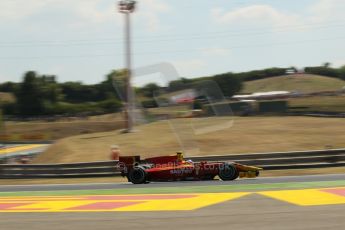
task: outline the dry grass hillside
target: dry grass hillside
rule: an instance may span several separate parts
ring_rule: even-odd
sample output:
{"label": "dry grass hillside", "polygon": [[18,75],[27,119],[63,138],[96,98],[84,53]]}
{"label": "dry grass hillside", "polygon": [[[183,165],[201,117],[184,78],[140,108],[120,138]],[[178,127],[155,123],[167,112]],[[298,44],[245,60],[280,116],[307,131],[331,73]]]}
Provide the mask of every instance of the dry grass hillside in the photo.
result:
{"label": "dry grass hillside", "polygon": [[270,91],[295,91],[307,93],[311,92],[328,91],[333,91],[342,89],[345,85],[345,81],[339,79],[317,75],[303,74],[298,75],[293,75],[274,77],[263,79],[245,82],[243,87],[242,93],[265,92]]}
{"label": "dry grass hillside", "polygon": [[[163,121],[137,127],[137,132],[127,134],[123,134],[118,131],[82,135],[66,138],[59,141],[38,157],[34,162],[37,163],[58,163],[69,162],[100,161],[109,159],[109,146],[115,144],[120,145],[123,154],[139,154],[143,156],[156,156],[166,154],[172,154],[181,148],[175,134],[178,133],[186,147],[200,146],[200,153],[193,152],[192,155],[228,154],[235,153],[268,152],[319,149],[323,149],[327,147],[340,148],[345,147],[345,119],[337,118],[330,119],[324,118],[298,117],[235,117],[234,122],[232,127],[227,127],[229,119],[225,118],[193,119],[178,119],[170,121]],[[197,135],[193,134],[202,127],[215,127],[213,132]],[[172,123],[176,132],[172,131]]]}
{"label": "dry grass hillside", "polygon": [[45,139],[54,140],[60,139],[65,137],[78,135],[83,134],[108,131],[115,130],[123,128],[123,121],[108,121],[86,120],[78,120],[76,121],[47,122],[5,122],[5,128],[3,131],[4,134],[10,134],[11,136],[44,135]]}

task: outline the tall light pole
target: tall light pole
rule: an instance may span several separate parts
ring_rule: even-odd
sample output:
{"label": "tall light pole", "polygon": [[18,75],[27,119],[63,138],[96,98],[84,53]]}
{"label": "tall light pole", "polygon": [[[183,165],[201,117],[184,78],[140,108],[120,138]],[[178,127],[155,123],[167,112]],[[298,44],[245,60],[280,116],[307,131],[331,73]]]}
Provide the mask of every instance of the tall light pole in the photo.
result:
{"label": "tall light pole", "polygon": [[126,132],[131,132],[133,129],[133,93],[131,85],[131,40],[130,17],[130,13],[134,12],[136,2],[131,0],[122,0],[118,2],[118,6],[119,12],[124,14],[125,16],[125,52],[126,72],[125,70],[126,76],[126,102],[125,106],[126,126]]}

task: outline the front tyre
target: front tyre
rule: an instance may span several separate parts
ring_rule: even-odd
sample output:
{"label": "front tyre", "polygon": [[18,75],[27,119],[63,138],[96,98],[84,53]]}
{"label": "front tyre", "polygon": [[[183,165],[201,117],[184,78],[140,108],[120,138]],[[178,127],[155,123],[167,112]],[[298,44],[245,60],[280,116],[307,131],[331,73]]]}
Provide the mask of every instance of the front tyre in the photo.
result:
{"label": "front tyre", "polygon": [[255,172],[256,177],[258,177],[260,174],[260,172],[258,171]]}
{"label": "front tyre", "polygon": [[219,169],[219,176],[221,180],[226,181],[230,180],[234,180],[239,177],[239,173],[235,166],[231,164],[224,163]]}
{"label": "front tyre", "polygon": [[129,172],[128,177],[129,181],[130,181],[134,184],[143,184],[147,182],[147,174],[143,167],[135,167]]}

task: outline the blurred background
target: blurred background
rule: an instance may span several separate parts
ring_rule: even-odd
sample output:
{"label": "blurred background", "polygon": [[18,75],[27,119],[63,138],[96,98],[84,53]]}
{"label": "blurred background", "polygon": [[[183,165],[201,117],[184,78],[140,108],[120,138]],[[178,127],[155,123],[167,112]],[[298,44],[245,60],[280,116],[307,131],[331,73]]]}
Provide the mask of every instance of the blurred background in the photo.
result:
{"label": "blurred background", "polygon": [[[0,2],[0,51],[0,97],[1,113],[0,124],[1,158],[3,162],[33,163],[54,163],[105,160],[109,159],[109,147],[113,144],[119,145],[124,153],[151,156],[173,153],[180,148],[190,155],[201,155],[344,148],[345,86],[345,29],[345,2],[338,0],[302,0],[297,2],[265,0],[203,1],[191,0],[187,2],[167,0],[153,0],[137,1],[135,9],[130,15],[131,24],[131,44],[125,37],[124,14],[118,12],[117,2],[110,0],[76,0],[72,2],[63,0],[35,1],[5,0]],[[128,71],[125,45],[130,43],[132,68],[164,62],[176,70],[176,76],[170,78],[164,75],[164,68],[140,77]],[[134,131],[123,135],[122,130],[127,128],[129,118],[134,124]],[[131,111],[128,117],[126,98],[132,92]],[[132,75],[130,87],[132,91],[128,89],[128,75]],[[24,144],[32,144],[22,149]]]}

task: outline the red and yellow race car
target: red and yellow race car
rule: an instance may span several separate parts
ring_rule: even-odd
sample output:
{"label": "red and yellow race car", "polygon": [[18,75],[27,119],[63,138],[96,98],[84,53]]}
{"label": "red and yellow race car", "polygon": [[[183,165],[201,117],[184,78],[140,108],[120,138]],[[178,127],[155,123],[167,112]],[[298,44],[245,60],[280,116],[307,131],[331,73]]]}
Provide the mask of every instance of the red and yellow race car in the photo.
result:
{"label": "red and yellow race car", "polygon": [[217,175],[222,180],[234,180],[239,177],[252,178],[259,176],[259,172],[262,168],[244,165],[233,162],[193,162],[189,160],[184,160],[182,152],[178,152],[176,155],[170,156],[163,156],[143,159],[142,161],[139,156],[119,156],[119,163],[122,176],[127,177],[128,181],[134,184],[142,184],[154,181],[169,181],[202,180],[213,180]]}

